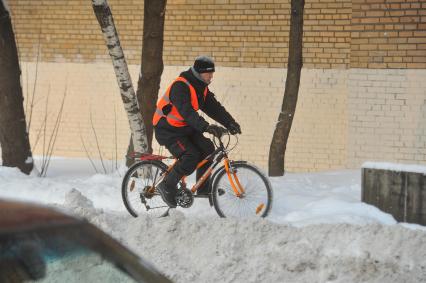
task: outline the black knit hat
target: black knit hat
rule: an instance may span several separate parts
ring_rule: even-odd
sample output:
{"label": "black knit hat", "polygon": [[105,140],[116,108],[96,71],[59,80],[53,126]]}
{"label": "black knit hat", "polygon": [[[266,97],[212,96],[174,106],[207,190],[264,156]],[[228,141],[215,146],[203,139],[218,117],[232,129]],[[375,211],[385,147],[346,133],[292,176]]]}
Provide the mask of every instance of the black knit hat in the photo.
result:
{"label": "black knit hat", "polygon": [[198,73],[204,73],[215,72],[215,67],[213,59],[207,56],[203,56],[196,57],[193,67]]}

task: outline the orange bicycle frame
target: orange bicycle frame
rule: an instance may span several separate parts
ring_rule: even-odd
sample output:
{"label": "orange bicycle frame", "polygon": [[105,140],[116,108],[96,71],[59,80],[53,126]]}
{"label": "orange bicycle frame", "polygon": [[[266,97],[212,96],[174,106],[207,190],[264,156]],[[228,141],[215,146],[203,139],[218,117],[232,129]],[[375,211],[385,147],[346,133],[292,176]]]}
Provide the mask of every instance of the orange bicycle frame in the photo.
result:
{"label": "orange bicycle frame", "polygon": [[[229,165],[229,159],[225,157],[224,162],[225,169],[232,188],[236,196],[239,197],[243,194],[244,194],[245,191],[240,183],[235,171],[233,171],[231,172]],[[234,182],[235,179],[235,184]]]}
{"label": "orange bicycle frame", "polygon": [[[219,157],[221,158],[216,159],[217,161],[209,167],[199,180],[195,183],[191,189],[191,193],[195,193],[209,177],[212,173],[214,167],[222,160],[223,160],[225,171],[228,177],[228,179],[234,192],[237,197],[241,197],[245,192],[245,191],[238,178],[235,172],[230,168],[230,164],[229,160],[225,154]],[[204,159],[196,165],[197,169],[205,165],[207,162],[212,161],[213,157],[219,152],[218,148],[217,150]],[[178,161],[176,160],[168,168],[166,173],[169,173]],[[183,176],[181,180],[182,184],[186,186],[185,180],[187,176]]]}

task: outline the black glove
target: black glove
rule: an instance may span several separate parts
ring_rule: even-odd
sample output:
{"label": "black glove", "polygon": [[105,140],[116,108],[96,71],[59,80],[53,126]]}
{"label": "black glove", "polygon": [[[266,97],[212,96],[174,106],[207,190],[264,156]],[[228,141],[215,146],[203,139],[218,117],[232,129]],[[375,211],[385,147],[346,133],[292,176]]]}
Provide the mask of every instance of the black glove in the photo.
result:
{"label": "black glove", "polygon": [[229,124],[227,128],[232,135],[239,134],[241,134],[241,129],[240,125],[236,122],[234,121]]}
{"label": "black glove", "polygon": [[219,138],[220,138],[225,131],[227,130],[219,126],[215,125],[208,125],[205,131]]}

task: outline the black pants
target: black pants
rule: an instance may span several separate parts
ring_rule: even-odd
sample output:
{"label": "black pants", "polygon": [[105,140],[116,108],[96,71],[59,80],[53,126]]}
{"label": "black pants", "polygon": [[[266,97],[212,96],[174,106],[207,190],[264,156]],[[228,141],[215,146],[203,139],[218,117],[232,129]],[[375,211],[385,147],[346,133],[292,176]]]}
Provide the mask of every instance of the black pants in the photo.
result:
{"label": "black pants", "polygon": [[[189,175],[193,173],[198,163],[214,151],[214,146],[211,140],[205,137],[202,133],[195,132],[194,134],[187,136],[183,136],[178,138],[173,142],[165,146],[174,157],[178,159],[178,161],[174,168],[180,174],[185,175]],[[206,164],[201,167],[197,169],[196,176],[197,180],[200,178],[211,164],[211,162],[207,162]],[[199,190],[201,193],[207,187],[203,186]],[[205,182],[206,185],[209,182]]]}

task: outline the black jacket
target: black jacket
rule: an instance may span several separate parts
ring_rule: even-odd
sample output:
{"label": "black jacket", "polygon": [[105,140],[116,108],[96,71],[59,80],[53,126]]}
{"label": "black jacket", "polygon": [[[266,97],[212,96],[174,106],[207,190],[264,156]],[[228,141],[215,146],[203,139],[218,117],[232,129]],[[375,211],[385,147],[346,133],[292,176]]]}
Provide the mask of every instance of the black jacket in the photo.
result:
{"label": "black jacket", "polygon": [[[191,102],[191,97],[189,87],[183,82],[175,82],[172,87],[169,95],[171,102],[177,109],[188,125],[183,127],[175,127],[170,125],[164,117],[160,119],[159,123],[155,126],[155,132],[157,140],[160,144],[166,145],[174,141],[176,137],[190,135],[196,131],[203,133],[209,124],[193,108]],[[226,127],[235,120],[216,99],[213,93],[208,91],[205,101],[203,98],[204,90],[207,84],[195,77],[190,69],[181,73],[180,76],[185,78],[195,88],[198,99],[199,108],[211,118]]]}

